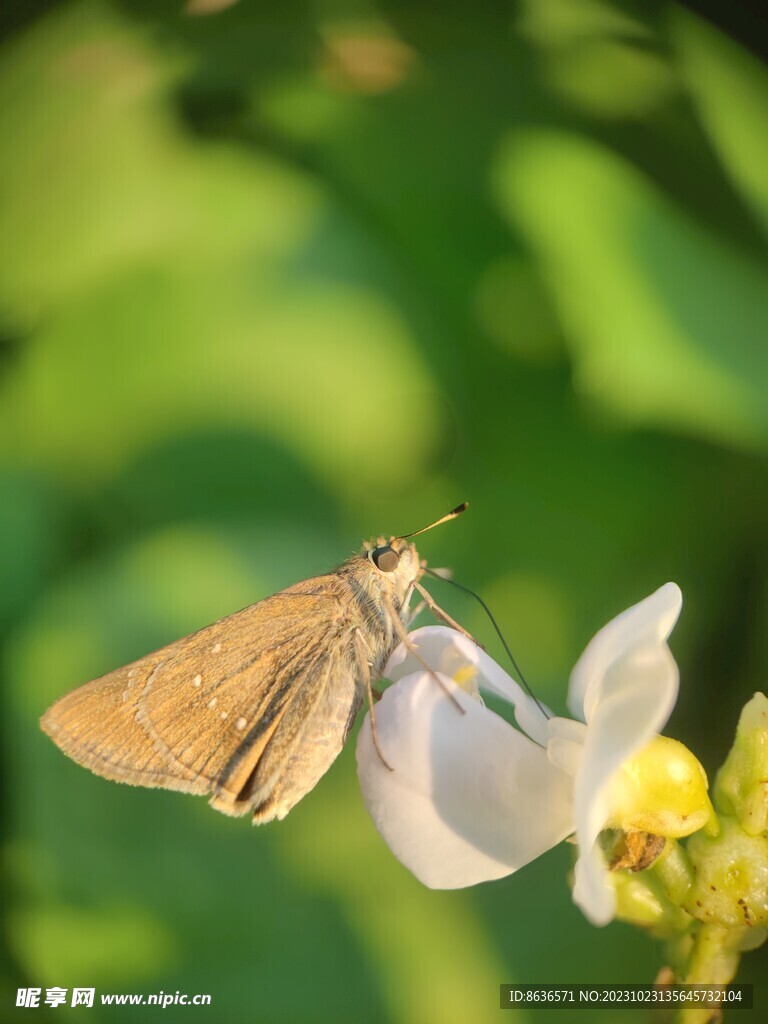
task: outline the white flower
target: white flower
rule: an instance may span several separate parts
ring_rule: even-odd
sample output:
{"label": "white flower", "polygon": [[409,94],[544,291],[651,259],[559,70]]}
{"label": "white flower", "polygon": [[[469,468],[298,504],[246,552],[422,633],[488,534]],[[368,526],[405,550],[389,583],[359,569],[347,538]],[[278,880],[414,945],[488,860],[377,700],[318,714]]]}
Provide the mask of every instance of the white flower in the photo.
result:
{"label": "white flower", "polygon": [[[670,583],[608,623],[592,640],[572,672],[567,706],[579,720],[546,717],[534,701],[485,652],[454,630],[439,625],[415,630],[409,638],[464,711],[463,715],[436,680],[402,644],[392,654],[382,674],[393,682],[375,708],[380,748],[393,770],[384,765],[374,748],[368,718],[359,732],[357,748],[358,773],[365,802],[376,826],[394,853],[423,883],[433,888],[459,888],[508,875],[574,832],[580,847],[573,897],[592,922],[603,925],[614,915],[614,895],[596,839],[612,818],[612,785],[623,764],[645,746],[665,723],[676,701],[678,670],[666,643],[683,601],[678,586]],[[521,733],[481,702],[478,687],[511,703]]]}
{"label": "white flower", "polygon": [[682,607],[682,595],[676,584],[670,582],[639,603],[620,614],[594,636],[571,673],[567,707],[580,721],[554,717],[548,723],[550,738],[548,749],[550,758],[574,776],[573,801],[579,856],[575,869],[574,900],[594,924],[606,924],[614,915],[615,897],[596,838],[610,820],[613,812],[611,797],[612,784],[620,767],[646,746],[665,724],[677,699],[679,677],[677,665],[666,643]]}

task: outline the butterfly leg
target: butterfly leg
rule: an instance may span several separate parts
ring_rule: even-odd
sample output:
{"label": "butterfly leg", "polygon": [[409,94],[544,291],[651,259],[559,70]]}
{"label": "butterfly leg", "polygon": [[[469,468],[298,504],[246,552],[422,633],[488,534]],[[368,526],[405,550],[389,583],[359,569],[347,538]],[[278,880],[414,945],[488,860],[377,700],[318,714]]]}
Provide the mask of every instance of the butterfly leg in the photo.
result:
{"label": "butterfly leg", "polygon": [[407,629],[410,629],[416,618],[419,616],[426,606],[426,602],[422,600],[411,610],[409,610],[407,620],[405,624]]}
{"label": "butterfly leg", "polygon": [[384,602],[390,614],[394,629],[403,645],[435,680],[461,714],[465,713],[464,709],[434,670],[422,657],[417,646],[410,638],[405,627],[388,598],[384,594]]}
{"label": "butterfly leg", "polygon": [[437,604],[432,597],[419,583],[414,584],[423,599],[423,603],[426,604],[435,616],[441,619],[452,628],[456,630],[476,644],[480,649],[485,650],[484,646],[477,641],[472,635]]}
{"label": "butterfly leg", "polygon": [[415,580],[410,585],[408,589],[401,605],[402,613],[402,618],[406,628],[409,629],[417,616],[424,610],[425,603],[422,599],[413,610],[408,607],[415,587]]}
{"label": "butterfly leg", "polygon": [[354,640],[359,670],[365,683],[368,697],[372,740],[379,758],[385,767],[391,771],[394,770],[384,757],[379,744],[374,707],[374,693],[371,682],[370,663],[368,659],[369,654],[364,636],[360,630],[356,628],[354,634]]}

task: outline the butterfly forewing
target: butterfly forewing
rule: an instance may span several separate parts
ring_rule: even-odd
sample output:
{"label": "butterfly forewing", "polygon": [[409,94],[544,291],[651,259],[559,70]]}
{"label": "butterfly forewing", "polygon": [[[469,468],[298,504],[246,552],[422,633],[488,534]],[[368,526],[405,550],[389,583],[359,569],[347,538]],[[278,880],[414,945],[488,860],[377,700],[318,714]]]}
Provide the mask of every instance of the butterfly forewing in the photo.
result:
{"label": "butterfly forewing", "polygon": [[162,787],[200,794],[208,792],[205,782],[189,771],[171,771],[166,758],[137,720],[142,683],[152,668],[152,655],[84,685],[64,696],[48,709],[41,722],[43,728],[66,754],[85,767],[109,779],[150,787]]}
{"label": "butterfly forewing", "polygon": [[[338,597],[339,580],[333,575],[302,582],[129,665],[83,686],[57,701],[44,716],[42,725],[68,756],[108,779],[213,795],[212,804],[226,813],[240,814],[255,807],[261,820],[283,815],[321,776],[341,748],[351,712],[359,707],[354,673],[340,656],[350,629]],[[307,778],[318,772],[314,781],[295,794],[275,791],[286,763],[297,756],[312,760]]]}

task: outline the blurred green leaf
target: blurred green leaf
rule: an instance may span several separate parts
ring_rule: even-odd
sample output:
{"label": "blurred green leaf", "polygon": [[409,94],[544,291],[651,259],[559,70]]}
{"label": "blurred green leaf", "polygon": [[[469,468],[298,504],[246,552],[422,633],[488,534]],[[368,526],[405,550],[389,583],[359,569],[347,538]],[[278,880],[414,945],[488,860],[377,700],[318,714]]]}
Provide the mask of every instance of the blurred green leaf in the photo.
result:
{"label": "blurred green leaf", "polygon": [[13,619],[26,605],[52,572],[59,557],[65,533],[63,521],[65,510],[65,501],[50,482],[35,474],[17,470],[0,470],[0,622]]}
{"label": "blurred green leaf", "polygon": [[0,131],[15,140],[11,156],[0,167],[0,224],[4,238],[14,241],[0,252],[0,292],[5,302],[47,317],[51,302],[62,304],[82,291],[147,260],[202,269],[245,252],[251,260],[280,259],[309,234],[320,207],[319,196],[306,179],[267,157],[247,155],[230,146],[202,147],[190,143],[174,120],[167,93],[185,66],[178,55],[152,47],[148,33],[131,25],[103,3],[81,3],[62,7],[32,27],[9,53],[0,68]]}
{"label": "blurred green leaf", "polygon": [[522,0],[518,23],[520,30],[540,43],[557,45],[590,36],[605,35],[641,38],[649,34],[633,5],[615,4],[601,0]]}
{"label": "blurred green leaf", "polygon": [[628,45],[626,41],[601,38],[577,38],[574,42],[546,51],[544,62],[544,77],[549,86],[568,103],[587,114],[610,119],[642,116],[673,97],[679,88],[671,69],[663,58],[646,47]]}
{"label": "blurred green leaf", "polygon": [[756,57],[698,17],[678,6],[674,6],[670,13],[671,36],[679,54],[681,72],[706,130],[726,171],[764,229],[768,228],[768,175],[764,172],[768,162],[768,72]]}
{"label": "blurred green leaf", "polygon": [[[437,422],[430,375],[414,348],[408,327],[392,304],[367,290],[302,269],[302,257],[321,219],[335,215],[332,201],[316,183],[271,159],[249,155],[230,147],[204,148],[187,140],[172,123],[165,94],[172,68],[135,33],[101,7],[87,5],[82,11],[63,10],[28,35],[0,78],[0,115],[14,119],[18,104],[2,97],[20,95],[25,115],[14,159],[3,163],[0,193],[15,197],[0,210],[0,231],[13,241],[0,268],[7,303],[37,304],[44,322],[33,344],[25,348],[0,391],[0,444],[45,467],[64,466],[81,475],[109,474],[153,439],[213,421],[223,427],[255,427],[272,433],[335,484],[384,488],[413,481],[434,447]],[[371,461],[369,444],[385,420],[388,434]],[[378,375],[373,386],[371,373],[384,364],[408,370]],[[55,152],[56,189],[48,186],[49,166]],[[407,443],[411,457],[399,457]]]}
{"label": "blurred green leaf", "polygon": [[62,979],[78,984],[75,979],[81,979],[83,985],[106,986],[145,983],[150,979],[161,979],[167,975],[174,956],[172,940],[158,919],[150,913],[127,904],[102,905],[90,910],[48,904],[43,907],[28,907],[11,915],[10,928],[12,949],[29,976],[51,984],[61,984]]}
{"label": "blurred green leaf", "polygon": [[768,408],[764,400],[764,383],[768,374],[768,353],[761,337],[768,314],[768,299],[762,269],[747,255],[719,241],[679,211],[633,168],[598,144],[566,133],[542,132],[515,133],[503,146],[494,173],[497,191],[509,219],[524,234],[555,299],[571,347],[576,391],[632,424],[656,425],[761,450],[768,439]]}

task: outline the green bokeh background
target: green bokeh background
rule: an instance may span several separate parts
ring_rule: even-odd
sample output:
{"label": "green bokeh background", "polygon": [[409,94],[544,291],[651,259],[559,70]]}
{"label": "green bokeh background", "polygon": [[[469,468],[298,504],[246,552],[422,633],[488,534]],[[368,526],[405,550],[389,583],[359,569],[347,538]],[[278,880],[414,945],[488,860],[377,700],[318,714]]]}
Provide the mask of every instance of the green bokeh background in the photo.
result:
{"label": "green bokeh background", "polygon": [[[498,1010],[499,982],[647,982],[663,962],[663,947],[622,924],[594,930],[572,906],[566,879],[572,850],[560,847],[511,878],[462,892],[426,891],[390,854],[366,814],[356,783],[353,742],[316,790],[284,821],[259,830],[210,812],[204,800],[108,784],[67,761],[36,727],[40,712],[62,692],[345,557],[365,534],[412,531],[468,497],[470,514],[421,540],[421,553],[485,595],[542,698],[562,711],[570,666],[599,625],[670,578],[682,585],[686,605],[671,642],[682,672],[681,697],[667,731],[691,746],[711,773],[723,760],[742,704],[766,682],[766,448],[768,440],[765,255],[768,202],[768,73],[745,38],[671,3],[552,0],[470,4],[284,0],[280,4],[82,0],[8,5],[0,60],[0,598],[4,814],[4,1020],[11,1019],[17,986],[96,986],[99,991],[211,993],[212,1008],[18,1010],[18,1019],[297,1021],[461,1024],[509,1019]],[[434,595],[498,655],[489,625],[468,601],[436,582]],[[740,976],[767,998],[765,951],[746,957]],[[516,1018],[545,1024],[562,1016],[540,1011]]]}

